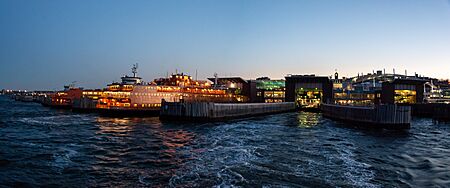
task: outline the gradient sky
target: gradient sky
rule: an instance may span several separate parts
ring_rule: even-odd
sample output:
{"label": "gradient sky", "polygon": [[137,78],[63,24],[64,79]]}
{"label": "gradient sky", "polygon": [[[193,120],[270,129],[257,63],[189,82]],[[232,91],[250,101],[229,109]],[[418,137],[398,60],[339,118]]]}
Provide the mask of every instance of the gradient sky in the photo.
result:
{"label": "gradient sky", "polygon": [[288,1],[278,0],[234,1],[230,0],[218,1],[209,0],[199,1],[190,0],[160,1],[126,1],[98,0],[88,1],[0,0],[0,88],[23,89],[61,89],[63,85],[75,81],[81,86],[87,88],[101,88],[112,81],[119,81],[122,75],[129,74],[132,63],[139,63],[139,75],[148,81],[178,70],[194,75],[197,68],[199,78],[212,77],[215,71],[220,76],[240,76],[253,79],[262,76],[281,79],[287,74],[301,74],[332,75],[336,69],[344,76],[353,76],[360,72],[366,73],[385,68],[388,73],[394,68],[401,74],[406,68],[409,74],[416,72],[423,75],[441,78],[450,78],[450,3],[446,0],[334,0]]}

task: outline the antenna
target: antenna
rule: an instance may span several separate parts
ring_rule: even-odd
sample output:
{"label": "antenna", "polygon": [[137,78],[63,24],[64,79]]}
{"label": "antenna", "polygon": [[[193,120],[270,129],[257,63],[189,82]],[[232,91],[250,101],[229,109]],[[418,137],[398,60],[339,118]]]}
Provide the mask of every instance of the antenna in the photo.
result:
{"label": "antenna", "polygon": [[133,77],[136,77],[137,73],[138,63],[134,64],[133,65],[132,69]]}
{"label": "antenna", "polygon": [[197,81],[198,72],[196,68],[195,77],[195,81]]}
{"label": "antenna", "polygon": [[218,87],[217,86],[218,78],[218,74],[216,73],[214,73],[215,80],[214,84],[214,88]]}

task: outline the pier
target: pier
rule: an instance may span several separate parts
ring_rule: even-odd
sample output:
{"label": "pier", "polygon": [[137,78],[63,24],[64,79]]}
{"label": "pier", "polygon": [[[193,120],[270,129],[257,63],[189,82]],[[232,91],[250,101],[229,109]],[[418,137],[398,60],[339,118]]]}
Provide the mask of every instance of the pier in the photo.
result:
{"label": "pier", "polygon": [[321,108],[323,116],[338,120],[348,122],[360,126],[364,127],[364,126],[376,128],[380,128],[401,129],[410,127],[411,115],[411,106],[385,105],[379,105],[371,107],[347,106],[342,105],[326,104],[322,104]]}
{"label": "pier", "polygon": [[260,115],[286,112],[295,110],[295,105],[293,102],[273,103],[224,103],[202,102],[165,102],[163,101],[161,106],[160,117],[163,119],[167,119],[171,118],[176,119],[181,119],[212,120],[222,120],[226,119],[248,117]]}
{"label": "pier", "polygon": [[161,118],[196,119],[216,120],[270,114],[298,110],[317,112],[323,112],[324,116],[353,123],[381,127],[409,127],[411,116],[421,116],[428,117],[438,120],[450,120],[450,81],[434,79],[417,75],[411,76],[379,71],[348,78],[340,78],[338,72],[334,73],[334,78],[326,76],[316,76],[315,74],[299,75],[288,74],[285,79],[271,79],[267,77],[260,77],[253,80],[239,77],[218,77],[216,73],[209,80],[200,80],[182,72],[169,75],[146,82],[137,76],[137,64],[133,64],[132,70],[133,76],[121,76],[121,82],[112,82],[102,89],[84,89],[73,84],[65,85],[64,90],[56,91],[51,91],[1,90],[5,94],[9,94],[19,101],[28,102],[38,102],[45,106],[57,108],[66,108],[79,112],[92,112],[104,115],[123,116],[161,116]]}

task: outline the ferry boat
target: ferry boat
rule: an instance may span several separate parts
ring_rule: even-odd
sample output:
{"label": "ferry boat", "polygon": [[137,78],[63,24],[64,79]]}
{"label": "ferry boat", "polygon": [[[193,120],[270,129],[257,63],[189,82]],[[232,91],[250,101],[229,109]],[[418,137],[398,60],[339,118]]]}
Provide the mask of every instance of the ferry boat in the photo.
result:
{"label": "ferry boat", "polygon": [[89,95],[83,93],[80,99],[76,100],[75,104],[75,108],[81,110],[87,110],[110,114],[127,114],[136,115],[140,114],[149,115],[155,115],[159,114],[162,100],[168,102],[191,101],[226,102],[239,102],[239,97],[231,94],[227,94],[225,90],[213,89],[208,81],[193,80],[191,76],[180,73],[173,74],[169,77],[156,79],[149,83],[144,82],[141,78],[137,76],[137,64],[132,67],[133,76],[126,76],[121,77],[121,82],[116,82],[108,84],[106,88],[95,96]]}
{"label": "ferry boat", "polygon": [[48,106],[58,108],[71,108],[72,106],[73,101],[77,98],[81,98],[81,97],[83,90],[82,88],[77,88],[72,85],[68,85],[70,86],[64,86],[64,90],[63,91],[59,91],[46,95],[44,99],[40,103],[44,106]]}
{"label": "ferry boat", "polygon": [[97,109],[105,109],[111,111],[155,111],[159,112],[162,100],[169,102],[190,101],[230,102],[236,102],[236,97],[227,93],[223,90],[212,89],[210,84],[205,81],[193,81],[190,76],[182,74],[175,74],[168,78],[158,79],[148,84],[141,84],[115,83],[108,85],[108,87],[101,95],[96,106]]}

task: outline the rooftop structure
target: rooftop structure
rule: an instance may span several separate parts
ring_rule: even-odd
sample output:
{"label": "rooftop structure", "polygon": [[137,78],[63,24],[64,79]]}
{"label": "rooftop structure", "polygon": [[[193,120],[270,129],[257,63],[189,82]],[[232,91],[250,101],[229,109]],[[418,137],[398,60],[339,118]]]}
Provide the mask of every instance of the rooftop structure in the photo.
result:
{"label": "rooftop structure", "polygon": [[119,84],[126,85],[137,85],[142,84],[142,78],[137,76],[137,74],[138,64],[136,63],[137,64],[133,64],[132,70],[133,76],[130,76],[126,75],[122,77],[121,78],[121,83]]}

